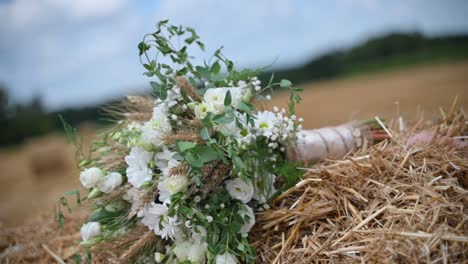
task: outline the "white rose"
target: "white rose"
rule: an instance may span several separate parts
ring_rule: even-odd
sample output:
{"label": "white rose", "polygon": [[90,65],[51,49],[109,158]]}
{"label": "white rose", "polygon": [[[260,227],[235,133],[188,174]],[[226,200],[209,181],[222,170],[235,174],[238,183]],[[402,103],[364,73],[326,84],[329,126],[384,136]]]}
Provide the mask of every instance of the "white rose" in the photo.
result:
{"label": "white rose", "polygon": [[217,255],[215,259],[215,264],[238,264],[238,262],[237,258],[233,255],[229,253],[225,252],[227,253],[221,255]]}
{"label": "white rose", "polygon": [[188,187],[189,183],[188,178],[184,175],[176,175],[168,177],[166,180],[163,181],[165,187],[169,192],[172,195],[176,193],[180,192],[184,190]]}
{"label": "white rose", "polygon": [[100,180],[97,185],[100,191],[106,193],[110,193],[116,189],[116,188],[122,184],[122,176],[120,173],[116,172],[112,172]]}
{"label": "white rose", "polygon": [[234,199],[240,200],[241,202],[245,203],[249,202],[252,198],[254,193],[254,189],[252,184],[250,180],[244,181],[240,178],[236,178],[233,180],[227,180],[226,183],[226,188],[231,197]]}
{"label": "white rose", "polygon": [[187,260],[191,261],[191,263],[198,264],[206,263],[205,262],[205,254],[207,247],[205,243],[201,244],[193,243],[189,249],[187,256]]}
{"label": "white rose", "polygon": [[91,167],[93,168],[88,168],[82,171],[80,175],[80,181],[82,185],[86,188],[91,188],[95,187],[98,182],[104,177],[104,172],[100,169],[96,167]]}
{"label": "white rose", "polygon": [[90,222],[85,224],[81,227],[80,231],[82,238],[83,241],[87,241],[91,239],[100,235],[101,233],[101,228],[100,223],[96,222]]}
{"label": "white rose", "polygon": [[194,112],[195,116],[199,119],[201,119],[205,118],[208,113],[209,112],[213,112],[214,110],[213,106],[211,104],[203,103],[198,103],[194,108]]}
{"label": "white rose", "polygon": [[[240,232],[243,233],[248,233],[251,229],[255,223],[255,216],[253,211],[252,208],[246,205],[241,209],[238,211],[239,215],[246,221],[241,227]],[[247,218],[246,216],[248,216],[248,220]]]}

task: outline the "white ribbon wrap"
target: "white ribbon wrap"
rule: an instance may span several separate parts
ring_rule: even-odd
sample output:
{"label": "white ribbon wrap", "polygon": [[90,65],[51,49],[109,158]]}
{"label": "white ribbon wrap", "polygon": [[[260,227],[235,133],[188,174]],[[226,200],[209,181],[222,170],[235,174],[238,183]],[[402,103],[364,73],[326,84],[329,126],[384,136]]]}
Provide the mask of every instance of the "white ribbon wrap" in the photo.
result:
{"label": "white ribbon wrap", "polygon": [[333,127],[326,127],[318,129],[302,131],[303,137],[299,136],[298,144],[288,150],[288,157],[294,161],[314,162],[328,158],[332,158],[337,159],[342,158],[352,150],[358,148],[362,147],[363,143],[370,140],[369,136],[369,128],[355,121],[349,123]]}

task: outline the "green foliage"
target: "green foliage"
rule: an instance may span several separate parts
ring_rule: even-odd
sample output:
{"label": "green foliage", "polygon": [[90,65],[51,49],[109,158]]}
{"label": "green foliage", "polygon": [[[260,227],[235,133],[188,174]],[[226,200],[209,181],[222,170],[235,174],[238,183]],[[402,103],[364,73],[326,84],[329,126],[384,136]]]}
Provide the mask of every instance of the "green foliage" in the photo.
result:
{"label": "green foliage", "polygon": [[61,228],[63,228],[65,219],[63,212],[64,207],[70,214],[72,211],[72,209],[67,199],[68,196],[76,196],[76,203],[81,206],[81,201],[80,194],[78,190],[71,190],[73,191],[68,191],[59,199],[58,204],[56,210],[56,220]]}

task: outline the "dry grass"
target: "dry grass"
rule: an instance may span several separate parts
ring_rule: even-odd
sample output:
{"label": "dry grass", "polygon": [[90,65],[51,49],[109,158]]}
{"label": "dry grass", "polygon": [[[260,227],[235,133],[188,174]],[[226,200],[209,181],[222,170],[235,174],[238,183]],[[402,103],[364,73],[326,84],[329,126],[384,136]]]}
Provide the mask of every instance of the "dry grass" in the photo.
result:
{"label": "dry grass", "polygon": [[[462,263],[468,260],[466,249],[468,242],[468,211],[465,206],[468,201],[468,148],[465,141],[468,134],[468,121],[463,111],[457,114],[442,112],[443,119],[432,125],[422,119],[400,134],[390,123],[388,131],[392,138],[367,149],[363,149],[344,160],[327,160],[307,170],[300,183],[275,199],[272,209],[256,214],[257,222],[251,234],[251,242],[257,249],[258,263],[355,263],[359,262],[382,263]],[[68,220],[64,230],[58,231],[52,216],[18,228],[3,228],[0,234],[0,262],[19,263],[43,263],[71,261],[74,254],[83,252],[77,245],[79,241],[79,225],[85,220],[82,212]],[[160,247],[158,240],[141,225],[128,234],[110,243],[103,244],[94,250],[94,263],[125,262],[135,258],[144,247]],[[436,136],[412,145],[406,143],[417,131],[434,131]]]}
{"label": "dry grass", "polygon": [[[367,150],[360,151],[342,161],[329,161],[319,164],[307,172],[300,183],[276,199],[271,210],[258,214],[251,241],[257,248],[260,263],[310,263],[317,262],[350,263],[430,263],[458,263],[468,261],[468,254],[466,250],[468,243],[468,211],[466,207],[468,194],[466,179],[468,172],[468,147],[458,142],[454,143],[453,137],[465,137],[468,133],[468,126],[465,114],[455,115],[447,114],[445,119],[429,129],[438,133],[428,144],[408,145],[404,143],[412,132],[400,133],[390,130],[393,140],[383,142]],[[422,120],[415,125],[415,131],[421,129]]]}

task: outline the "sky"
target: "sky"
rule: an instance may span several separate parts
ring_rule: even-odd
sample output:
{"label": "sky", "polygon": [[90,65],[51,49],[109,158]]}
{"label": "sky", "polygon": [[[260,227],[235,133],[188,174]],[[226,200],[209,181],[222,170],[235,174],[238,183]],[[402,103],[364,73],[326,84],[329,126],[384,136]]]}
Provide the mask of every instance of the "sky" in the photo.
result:
{"label": "sky", "polygon": [[141,74],[145,72],[139,61],[137,46],[144,34],[153,31],[158,20],[169,19],[171,23],[194,27],[207,47],[208,53],[224,45],[224,53],[235,62],[238,67],[252,67],[269,65],[274,62],[273,67],[279,68],[300,64],[327,51],[352,46],[370,37],[393,31],[418,31],[431,36],[468,32],[468,0],[314,0],[242,0],[230,1],[208,0],[163,0],[159,1],[109,0],[0,0],[0,82],[8,88],[15,101],[26,102],[35,96],[40,96],[48,109],[52,110],[70,106],[90,105],[130,94],[135,94],[149,87],[149,79]]}

